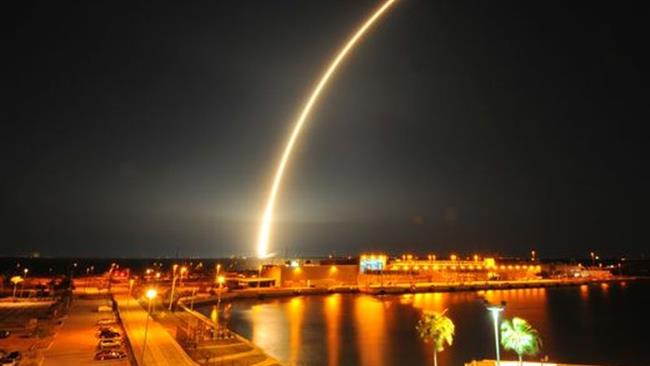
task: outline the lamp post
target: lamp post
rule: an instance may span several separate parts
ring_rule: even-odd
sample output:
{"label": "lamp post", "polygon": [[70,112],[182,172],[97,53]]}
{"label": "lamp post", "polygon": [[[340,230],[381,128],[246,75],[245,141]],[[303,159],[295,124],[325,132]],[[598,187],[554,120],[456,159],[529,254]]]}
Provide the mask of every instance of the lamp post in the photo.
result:
{"label": "lamp post", "polygon": [[221,264],[217,264],[216,267],[215,280],[215,284],[218,284],[218,280],[220,276],[220,274]]}
{"label": "lamp post", "polygon": [[217,278],[218,286],[219,284],[218,291],[218,304],[220,304],[221,300],[221,294],[224,282],[225,282],[225,277],[221,275],[220,274]]}
{"label": "lamp post", "polygon": [[180,286],[183,287],[183,277],[184,275],[188,270],[186,266],[182,266],[180,269]]}
{"label": "lamp post", "polygon": [[127,305],[130,306],[130,304],[132,296],[132,291],[134,283],[134,278],[130,278],[129,281],[129,287],[128,300]]}
{"label": "lamp post", "polygon": [[492,314],[494,325],[495,340],[496,360],[496,366],[500,366],[500,356],[499,335],[499,320],[498,322],[499,315],[504,309],[506,305],[506,301],[502,301],[500,305],[492,305],[485,301],[486,309]]}
{"label": "lamp post", "polygon": [[23,281],[21,282],[21,286],[20,297],[23,297],[23,293],[25,284],[29,270],[28,268],[24,268],[23,273],[24,271]]}
{"label": "lamp post", "polygon": [[151,311],[152,300],[156,299],[157,294],[156,290],[152,288],[152,289],[147,290],[146,295],[146,296],[148,300],[148,304],[147,319],[146,317],[144,336],[142,354],[141,358],[141,362],[144,366],[144,359],[146,347],[148,328],[148,324]]}
{"label": "lamp post", "polygon": [[193,310],[194,298],[196,294],[196,288],[193,288],[192,291],[192,295],[191,300],[190,309]]}
{"label": "lamp post", "polygon": [[169,311],[172,311],[173,299],[175,287],[175,283],[177,278],[176,275],[176,270],[178,266],[177,264],[174,264],[172,268],[172,284],[170,296],[169,305]]}

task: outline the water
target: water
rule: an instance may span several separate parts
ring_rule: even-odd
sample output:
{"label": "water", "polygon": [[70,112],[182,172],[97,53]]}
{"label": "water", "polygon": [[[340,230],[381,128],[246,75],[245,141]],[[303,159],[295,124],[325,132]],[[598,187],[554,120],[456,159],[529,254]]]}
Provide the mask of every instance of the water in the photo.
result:
{"label": "water", "polygon": [[[586,364],[644,366],[650,365],[649,340],[650,325],[647,296],[650,291],[650,282],[623,282],[576,287],[416,294],[377,297],[364,295],[340,294],[274,299],[263,301],[241,301],[233,303],[229,326],[244,336],[249,338],[277,359],[289,365],[358,365],[371,366],[394,365],[432,365],[432,351],[430,346],[419,340],[414,327],[423,310],[447,311],[457,327],[454,344],[439,354],[439,365],[460,365],[473,359],[494,358],[493,324],[480,299],[484,295],[490,302],[507,301],[505,317],[519,316],[528,320],[540,333],[543,339],[542,355],[548,355],[550,360]],[[502,351],[504,358],[514,359],[514,354]],[[203,308],[208,316],[212,308]]]}

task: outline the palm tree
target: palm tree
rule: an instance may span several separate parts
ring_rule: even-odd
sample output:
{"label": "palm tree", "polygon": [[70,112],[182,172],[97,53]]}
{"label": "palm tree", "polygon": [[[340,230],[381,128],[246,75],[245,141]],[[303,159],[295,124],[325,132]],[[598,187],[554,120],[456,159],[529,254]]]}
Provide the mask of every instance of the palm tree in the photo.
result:
{"label": "palm tree", "polygon": [[527,321],[521,318],[515,317],[510,321],[505,319],[501,324],[501,343],[505,349],[513,351],[518,354],[519,365],[523,365],[523,355],[535,355],[539,353],[542,343],[538,333]]}
{"label": "palm tree", "polygon": [[418,322],[416,328],[421,339],[423,339],[426,343],[430,342],[433,344],[434,356],[434,365],[437,366],[437,352],[440,352],[444,350],[445,343],[450,346],[452,345],[455,328],[454,324],[450,318],[444,315],[448,309],[445,309],[442,313],[434,312],[425,312],[422,317]]}
{"label": "palm tree", "polygon": [[15,300],[17,285],[22,282],[23,282],[23,278],[19,276],[13,276],[10,280],[14,286],[13,292],[13,296],[12,296]]}

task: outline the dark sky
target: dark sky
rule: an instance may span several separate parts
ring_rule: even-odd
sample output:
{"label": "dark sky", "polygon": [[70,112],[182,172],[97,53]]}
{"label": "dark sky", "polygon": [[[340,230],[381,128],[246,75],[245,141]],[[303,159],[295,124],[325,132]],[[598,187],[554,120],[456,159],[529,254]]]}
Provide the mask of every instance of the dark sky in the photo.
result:
{"label": "dark sky", "polygon": [[[638,255],[650,248],[647,135],[641,127],[650,119],[648,96],[647,11],[631,4],[553,1],[402,1],[382,20],[341,68],[309,121],[280,195],[272,250],[284,254],[352,254],[371,249],[447,253],[497,252],[506,255],[523,255],[533,247],[543,256],[580,256],[592,250],[611,255]],[[173,256],[179,248],[180,255],[213,256],[254,253],[258,221],[279,152],[308,91],[334,52],[378,3],[374,1],[235,1],[174,2],[98,1],[18,2],[22,8],[13,10],[14,31],[6,35],[9,80],[4,85],[7,105],[2,123],[0,201],[0,256],[37,251],[49,256]]]}

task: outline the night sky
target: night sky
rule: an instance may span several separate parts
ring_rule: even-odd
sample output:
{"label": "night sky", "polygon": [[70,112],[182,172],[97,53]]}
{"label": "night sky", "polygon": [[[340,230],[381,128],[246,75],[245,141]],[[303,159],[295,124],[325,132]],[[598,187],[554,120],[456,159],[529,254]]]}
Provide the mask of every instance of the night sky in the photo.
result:
{"label": "night sky", "polygon": [[[586,256],[592,249],[603,255],[639,255],[650,249],[649,210],[648,138],[642,127],[650,118],[648,97],[647,10],[627,3],[545,1],[402,1],[380,22],[341,68],[309,121],[278,202],[271,251],[290,255],[355,254],[364,249],[467,254],[477,251],[523,256],[534,247],[541,256]],[[0,144],[0,255],[18,255],[36,251],[48,256],[191,256],[253,255],[258,224],[275,165],[292,123],[314,83],[334,52],[378,3],[374,1],[236,1],[173,2],[97,1],[18,2],[20,9],[13,9],[14,31],[5,36],[8,81],[4,82],[5,107]]]}

